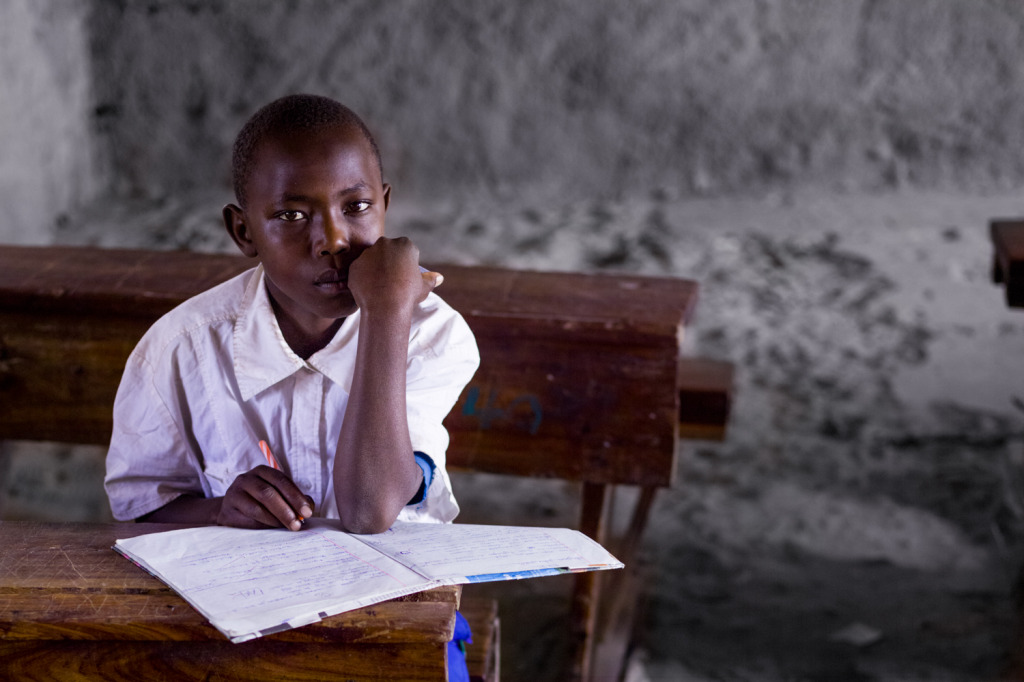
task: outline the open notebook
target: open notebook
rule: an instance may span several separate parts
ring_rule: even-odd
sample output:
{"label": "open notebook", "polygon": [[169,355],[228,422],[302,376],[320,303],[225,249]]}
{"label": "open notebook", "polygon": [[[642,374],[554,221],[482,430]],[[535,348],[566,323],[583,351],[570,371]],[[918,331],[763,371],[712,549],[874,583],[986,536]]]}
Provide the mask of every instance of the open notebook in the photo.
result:
{"label": "open notebook", "polygon": [[570,572],[621,568],[623,564],[590,538],[572,529],[450,524],[397,523],[383,534],[353,535],[338,530],[336,522],[313,519],[302,531],[273,530],[248,530],[214,526],[167,531],[117,540],[113,548],[164,582],[200,611],[219,630],[235,643],[315,622],[328,616],[441,585],[527,578]]}

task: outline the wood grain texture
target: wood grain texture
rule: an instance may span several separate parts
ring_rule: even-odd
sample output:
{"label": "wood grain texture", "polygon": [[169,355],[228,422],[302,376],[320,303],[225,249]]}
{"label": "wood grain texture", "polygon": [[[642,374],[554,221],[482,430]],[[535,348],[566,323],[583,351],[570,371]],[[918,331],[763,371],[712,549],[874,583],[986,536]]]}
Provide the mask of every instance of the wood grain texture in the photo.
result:
{"label": "wood grain texture", "polygon": [[459,609],[471,627],[472,643],[466,647],[466,662],[471,682],[497,682],[500,675],[500,624],[497,601],[492,599],[464,599]]}
{"label": "wood grain texture", "polygon": [[[111,549],[115,539],[183,527],[171,524],[60,524],[0,521],[0,639],[69,639],[173,640],[192,641],[199,639],[227,641],[196,611],[161,582]],[[379,643],[420,642],[448,642],[460,593],[459,587],[442,587],[341,614],[303,628],[273,635],[279,641],[323,641]]]}
{"label": "wood grain texture", "polygon": [[[695,307],[697,288],[691,281],[663,278],[528,272],[437,264],[446,277],[439,293],[467,319],[481,349],[481,367],[445,423],[451,433],[450,466],[471,470],[582,481],[666,486],[672,483],[679,426],[678,353],[683,326]],[[0,438],[106,444],[111,431],[110,410],[126,357],[149,325],[176,304],[253,265],[241,256],[139,251],[0,246],[0,396],[5,408],[0,414]]]}
{"label": "wood grain texture", "polygon": [[326,680],[362,681],[399,680],[436,682],[447,679],[447,648],[444,644],[421,645],[408,644],[392,645],[343,646],[256,640],[238,645],[212,642],[138,642],[130,643],[107,641],[0,641],[0,673],[6,679],[23,681],[92,680],[135,682],[142,680],[201,680],[205,682],[320,682]]}
{"label": "wood grain texture", "polygon": [[310,625],[239,644],[232,644],[171,589],[110,549],[116,539],[180,527],[161,524],[61,524],[0,522],[0,679],[116,679],[313,680],[342,675],[341,679],[445,679],[446,645],[452,634],[461,591],[459,586],[442,587],[338,615]]}

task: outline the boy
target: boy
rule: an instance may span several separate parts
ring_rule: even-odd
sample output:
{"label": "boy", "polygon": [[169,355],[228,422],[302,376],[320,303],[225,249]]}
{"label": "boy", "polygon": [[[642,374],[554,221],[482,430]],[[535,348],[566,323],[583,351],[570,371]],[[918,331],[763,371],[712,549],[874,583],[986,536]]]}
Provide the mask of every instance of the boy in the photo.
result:
{"label": "boy", "polygon": [[443,462],[449,438],[441,423],[480,362],[475,343],[465,321],[432,292],[442,277],[418,268],[418,251],[410,241],[383,237],[391,186],[384,183],[379,151],[362,121],[343,105],[321,96],[297,95],[276,100],[256,113],[240,131],[233,150],[233,180],[237,203],[223,208],[224,225],[244,255],[258,259],[258,266],[186,302],[155,323],[130,356],[114,406],[114,426],[105,483],[114,516],[121,520],[209,523],[252,528],[282,526],[296,531],[311,514],[339,519],[344,530],[357,533],[383,532],[397,519],[449,523],[458,512]]}

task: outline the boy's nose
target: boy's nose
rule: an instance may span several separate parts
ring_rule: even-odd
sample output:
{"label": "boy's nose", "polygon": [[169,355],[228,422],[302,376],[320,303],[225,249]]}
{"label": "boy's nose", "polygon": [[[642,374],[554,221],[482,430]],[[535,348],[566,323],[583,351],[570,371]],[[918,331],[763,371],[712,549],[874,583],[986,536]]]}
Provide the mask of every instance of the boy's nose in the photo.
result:
{"label": "boy's nose", "polygon": [[343,222],[335,219],[331,216],[326,216],[323,222],[323,239],[319,249],[319,255],[333,255],[344,252],[350,247],[350,241],[348,232]]}

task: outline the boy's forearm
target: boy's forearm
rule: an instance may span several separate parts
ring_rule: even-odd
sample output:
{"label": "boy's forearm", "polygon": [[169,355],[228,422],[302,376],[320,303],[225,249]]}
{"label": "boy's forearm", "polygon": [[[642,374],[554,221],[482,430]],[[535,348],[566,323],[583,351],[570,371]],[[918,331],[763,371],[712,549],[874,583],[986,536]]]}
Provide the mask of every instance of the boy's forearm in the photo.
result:
{"label": "boy's forearm", "polygon": [[415,494],[422,480],[422,471],[414,460],[406,413],[406,371],[411,314],[410,310],[387,314],[364,313],[361,322],[352,388],[340,434],[333,473],[336,499],[342,524],[349,532],[364,533],[383,532],[392,524],[400,511]]}

